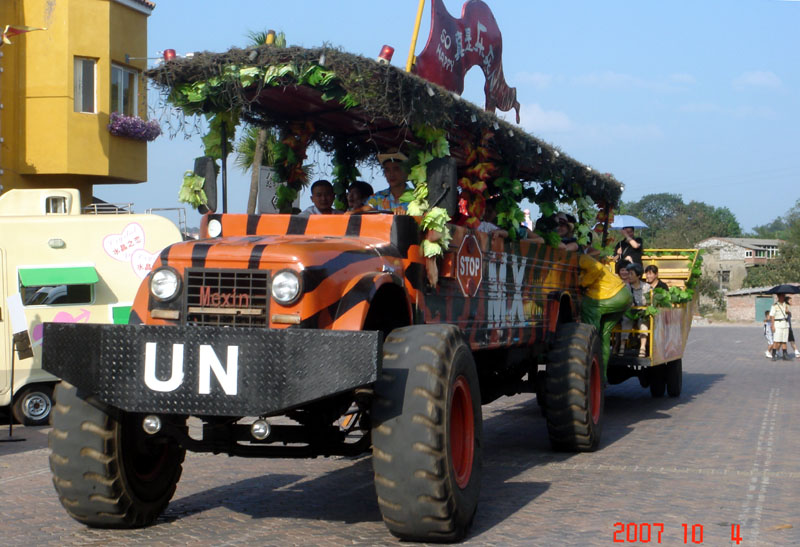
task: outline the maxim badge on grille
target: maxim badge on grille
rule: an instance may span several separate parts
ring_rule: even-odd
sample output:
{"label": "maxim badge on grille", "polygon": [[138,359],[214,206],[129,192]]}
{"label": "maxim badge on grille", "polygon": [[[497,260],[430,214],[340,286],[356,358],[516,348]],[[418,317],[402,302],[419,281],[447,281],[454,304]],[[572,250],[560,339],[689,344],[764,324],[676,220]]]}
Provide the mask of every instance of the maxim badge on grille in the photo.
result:
{"label": "maxim badge on grille", "polygon": [[247,308],[250,304],[250,295],[246,293],[233,291],[226,292],[214,290],[211,287],[205,286],[200,287],[200,300],[199,305],[205,307],[236,307]]}

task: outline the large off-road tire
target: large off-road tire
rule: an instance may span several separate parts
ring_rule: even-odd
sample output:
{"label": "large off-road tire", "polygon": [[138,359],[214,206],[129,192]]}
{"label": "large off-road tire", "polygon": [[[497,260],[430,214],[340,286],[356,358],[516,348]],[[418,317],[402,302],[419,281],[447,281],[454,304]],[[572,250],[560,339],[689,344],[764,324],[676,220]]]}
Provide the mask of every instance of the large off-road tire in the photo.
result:
{"label": "large off-road tire", "polygon": [[602,422],[604,406],[604,385],[602,369],[601,341],[596,329],[588,324],[576,323],[566,323],[559,326],[554,343],[547,357],[547,375],[545,397],[547,411],[546,416],[547,427],[552,447],[556,450],[571,451],[592,451],[598,448],[602,431]]}
{"label": "large off-road tire", "polygon": [[50,463],[54,484],[63,506],[74,519],[91,527],[106,528],[134,528],[150,525],[163,512],[174,492],[182,471],[185,450],[172,440],[148,438],[142,429],[140,416],[120,412],[111,414],[79,398],[75,387],[64,382],[56,386],[55,405],[49,442],[51,450]]}
{"label": "large off-road tire", "polygon": [[447,542],[462,540],[472,522],[479,498],[482,458],[482,426],[481,401],[477,372],[472,355],[459,330],[451,325],[421,325],[394,329],[385,340],[382,375],[376,386],[372,414],[373,465],[378,502],[385,523],[393,535],[406,540]]}
{"label": "large off-road tire", "polygon": [[649,368],[650,383],[649,386],[652,398],[660,398],[664,396],[666,384],[666,365],[660,365]]}
{"label": "large off-road tire", "polygon": [[682,359],[677,359],[679,360],[672,361],[666,364],[666,386],[667,392],[670,397],[679,397],[682,389]]}
{"label": "large off-road tire", "polygon": [[35,426],[48,425],[53,405],[52,399],[53,395],[53,389],[51,385],[45,384],[35,384],[27,386],[14,396],[14,402],[12,408],[12,413],[16,421],[27,426]]}

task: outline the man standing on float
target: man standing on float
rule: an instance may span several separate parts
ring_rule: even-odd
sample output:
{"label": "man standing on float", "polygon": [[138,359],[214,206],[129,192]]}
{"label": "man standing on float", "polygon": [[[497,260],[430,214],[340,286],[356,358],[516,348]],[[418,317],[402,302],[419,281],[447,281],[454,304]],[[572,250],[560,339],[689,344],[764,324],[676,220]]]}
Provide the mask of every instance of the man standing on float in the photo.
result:
{"label": "man standing on float", "polygon": [[401,202],[400,197],[407,191],[412,189],[407,183],[408,175],[406,167],[407,156],[397,150],[391,150],[386,153],[378,154],[378,158],[389,186],[387,189],[377,192],[367,200],[367,205],[381,211],[391,211],[397,214],[406,214],[409,202]]}

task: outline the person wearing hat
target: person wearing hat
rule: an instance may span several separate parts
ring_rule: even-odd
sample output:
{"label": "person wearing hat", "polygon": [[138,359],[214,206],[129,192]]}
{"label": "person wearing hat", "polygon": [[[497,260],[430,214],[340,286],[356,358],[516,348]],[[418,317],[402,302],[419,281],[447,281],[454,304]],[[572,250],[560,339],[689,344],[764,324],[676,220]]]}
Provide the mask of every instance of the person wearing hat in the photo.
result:
{"label": "person wearing hat", "polygon": [[578,251],[579,248],[577,240],[574,236],[574,231],[576,220],[574,216],[560,211],[556,216],[557,225],[556,226],[556,231],[561,239],[560,248],[571,251]]}
{"label": "person wearing hat", "polygon": [[642,238],[635,237],[634,227],[622,227],[623,240],[617,243],[614,250],[614,259],[616,262],[616,269],[617,273],[629,263],[637,263],[642,265],[642,255],[644,250]]}
{"label": "person wearing hat", "polygon": [[407,156],[398,150],[394,149],[377,155],[389,186],[386,190],[378,191],[368,199],[366,204],[378,210],[385,211],[391,211],[397,214],[406,214],[408,203],[400,201],[400,197],[411,188],[407,183],[408,177],[406,166]]}
{"label": "person wearing hat", "polygon": [[782,350],[782,359],[788,361],[790,358],[787,353],[787,346],[789,331],[789,321],[790,313],[788,305],[786,302],[786,294],[780,293],[777,296],[777,302],[774,303],[770,311],[770,320],[774,343],[772,350],[772,361],[779,361],[778,351]]}

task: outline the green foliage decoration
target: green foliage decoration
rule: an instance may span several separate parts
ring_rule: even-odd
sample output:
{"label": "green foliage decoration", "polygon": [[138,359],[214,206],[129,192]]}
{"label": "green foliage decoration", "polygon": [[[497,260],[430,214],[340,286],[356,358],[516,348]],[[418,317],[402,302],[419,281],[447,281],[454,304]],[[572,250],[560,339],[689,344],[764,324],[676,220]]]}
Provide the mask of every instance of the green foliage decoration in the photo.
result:
{"label": "green foliage decoration", "polygon": [[439,236],[433,241],[425,239],[422,245],[423,255],[427,257],[442,255],[449,244],[451,237],[446,223],[451,220],[445,209],[438,207],[431,208],[427,200],[428,195],[427,178],[427,166],[433,159],[446,157],[450,155],[449,144],[445,130],[423,125],[414,128],[414,135],[425,145],[421,148],[413,151],[411,158],[411,167],[409,171],[408,179],[413,185],[413,189],[407,191],[401,196],[400,200],[408,203],[408,214],[412,216],[422,216],[421,229],[435,232]]}
{"label": "green foliage decoration", "polygon": [[179,201],[187,203],[196,209],[200,206],[207,204],[207,197],[203,189],[204,178],[195,174],[191,171],[185,171],[183,178],[183,182],[178,197]]}
{"label": "green foliage decoration", "polygon": [[332,162],[333,166],[332,173],[332,181],[334,188],[335,199],[334,204],[335,208],[343,211],[347,209],[346,193],[351,184],[357,180],[360,175],[359,171],[356,167],[356,150],[351,146],[347,140],[340,140],[335,148]]}

